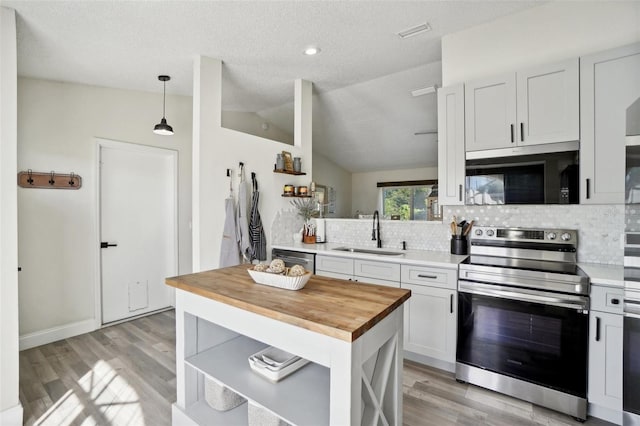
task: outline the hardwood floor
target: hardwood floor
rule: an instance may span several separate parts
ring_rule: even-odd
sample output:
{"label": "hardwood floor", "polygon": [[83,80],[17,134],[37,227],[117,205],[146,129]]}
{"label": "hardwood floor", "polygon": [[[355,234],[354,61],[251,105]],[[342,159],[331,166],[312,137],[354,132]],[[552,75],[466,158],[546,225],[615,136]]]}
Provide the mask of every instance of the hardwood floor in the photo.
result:
{"label": "hardwood floor", "polygon": [[[176,400],[175,359],[175,316],[172,310],[106,328],[94,332],[20,352],[20,398],[24,408],[24,423],[28,425],[140,425],[154,426],[171,425],[170,405]],[[457,383],[452,374],[405,360],[404,377],[404,424],[408,426],[483,425],[580,425],[570,417],[474,386]],[[590,425],[609,424],[591,417],[585,424]]]}
{"label": "hardwood floor", "polygon": [[87,334],[20,352],[20,397],[24,410],[24,423],[30,425],[170,425],[171,405],[176,399],[175,360],[175,311],[168,311],[105,328]]}

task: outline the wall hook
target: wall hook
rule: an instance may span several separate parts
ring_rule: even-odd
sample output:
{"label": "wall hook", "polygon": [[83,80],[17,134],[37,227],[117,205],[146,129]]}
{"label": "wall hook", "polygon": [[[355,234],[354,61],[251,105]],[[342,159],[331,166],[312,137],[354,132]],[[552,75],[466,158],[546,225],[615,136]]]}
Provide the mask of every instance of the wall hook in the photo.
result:
{"label": "wall hook", "polygon": [[20,171],[18,174],[18,185],[23,188],[30,188],[34,189],[38,188],[43,189],[68,189],[77,190],[82,187],[82,177],[72,172],[69,174],[58,174],[54,171],[46,172],[34,172],[31,168],[26,171]]}

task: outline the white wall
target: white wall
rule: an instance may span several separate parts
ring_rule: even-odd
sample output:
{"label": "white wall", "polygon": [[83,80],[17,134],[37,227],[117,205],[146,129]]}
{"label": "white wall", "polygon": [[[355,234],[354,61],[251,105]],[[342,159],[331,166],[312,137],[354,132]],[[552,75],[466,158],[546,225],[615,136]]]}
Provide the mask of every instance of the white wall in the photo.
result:
{"label": "white wall", "polygon": [[[294,145],[293,128],[288,131],[280,128],[267,119],[253,112],[227,111],[222,111],[222,126],[228,129],[251,134],[260,137],[281,142],[290,145]],[[264,123],[268,124],[267,129],[263,128]]]}
{"label": "white wall", "polygon": [[120,90],[75,84],[20,78],[18,84],[18,170],[73,172],[83,177],[83,187],[76,191],[18,188],[19,260],[23,270],[20,274],[20,334],[28,335],[55,327],[63,327],[94,318],[96,280],[99,276],[96,210],[96,150],[94,137],[166,148],[178,151],[179,186],[178,191],[179,272],[191,272],[191,236],[189,226],[191,218],[191,135],[192,103],[190,97],[168,95],[166,117],[176,133],[172,136],[158,136],[151,131],[162,115],[162,94]]}
{"label": "white wall", "polygon": [[[198,271],[217,268],[219,264],[220,246],[225,216],[224,201],[229,194],[229,183],[226,174],[227,167],[234,170],[234,188],[237,195],[238,182],[237,175],[239,161],[244,163],[250,200],[251,172],[255,172],[258,180],[260,197],[259,209],[267,240],[267,254],[269,258],[272,240],[271,225],[280,209],[290,209],[289,200],[281,196],[284,184],[307,185],[312,174],[311,153],[311,85],[307,82],[296,82],[296,110],[295,145],[293,146],[234,131],[221,127],[221,118],[222,63],[217,59],[198,57],[194,65],[193,132],[193,270]],[[273,167],[277,155],[282,149],[302,158],[302,170],[307,176],[296,176],[273,173]],[[306,99],[301,101],[299,96],[303,91]]]}
{"label": "white wall", "polygon": [[467,80],[480,78],[502,72],[514,71],[519,68],[567,59],[631,43],[640,40],[640,2],[634,1],[617,2],[613,1],[555,1],[478,26],[443,37],[442,48],[443,85],[447,86]]}
{"label": "white wall", "polygon": [[438,179],[437,167],[428,167],[422,168],[399,170],[394,170],[360,173],[354,173],[352,176],[352,212],[350,216],[354,216],[358,210],[361,214],[370,214],[380,207],[378,205],[379,189],[377,186],[377,182],[390,182],[401,181]]}
{"label": "white wall", "polygon": [[329,217],[351,217],[352,187],[352,174],[317,152],[313,152],[313,181],[327,187],[333,187],[335,191],[335,213],[326,215]]}
{"label": "white wall", "polygon": [[17,81],[16,32],[15,10],[2,7],[0,11],[0,425],[22,425],[22,410],[19,400],[18,321],[18,264],[16,170],[16,159],[17,127],[16,123]]}

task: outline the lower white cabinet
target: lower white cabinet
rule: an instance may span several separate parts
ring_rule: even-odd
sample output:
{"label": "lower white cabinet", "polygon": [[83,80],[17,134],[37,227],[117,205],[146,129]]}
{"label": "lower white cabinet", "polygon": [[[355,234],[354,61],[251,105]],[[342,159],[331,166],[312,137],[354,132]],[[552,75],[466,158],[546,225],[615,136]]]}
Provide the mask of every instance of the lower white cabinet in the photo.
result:
{"label": "lower white cabinet", "polygon": [[405,356],[410,359],[436,367],[453,371],[455,364],[457,329],[457,268],[450,269],[344,257],[316,255],[316,275],[371,284],[384,285],[409,289],[412,293],[411,298],[405,303],[404,328],[404,342]]}
{"label": "lower white cabinet", "polygon": [[404,342],[405,350],[447,362],[455,363],[456,339],[456,326],[457,298],[456,291],[447,289],[402,283],[400,287],[411,290],[412,295],[405,307]]}
{"label": "lower white cabinet", "polygon": [[592,309],[590,313],[589,342],[588,400],[590,404],[590,414],[595,414],[599,417],[606,417],[601,413],[594,413],[594,409],[604,409],[619,414],[620,418],[608,418],[606,419],[620,424],[622,411],[623,345],[623,321],[622,308],[623,294],[622,290],[608,287],[601,287],[593,285],[591,293]]}
{"label": "lower white cabinet", "polygon": [[358,282],[368,284],[383,285],[400,288],[400,265],[396,263],[383,262],[330,256],[318,255],[316,258],[316,275]]}
{"label": "lower white cabinet", "polygon": [[449,269],[408,265],[402,265],[401,274],[401,288],[409,289],[413,294],[405,305],[404,344],[405,350],[428,358],[418,360],[440,368],[452,370],[455,365],[457,329],[457,269]]}

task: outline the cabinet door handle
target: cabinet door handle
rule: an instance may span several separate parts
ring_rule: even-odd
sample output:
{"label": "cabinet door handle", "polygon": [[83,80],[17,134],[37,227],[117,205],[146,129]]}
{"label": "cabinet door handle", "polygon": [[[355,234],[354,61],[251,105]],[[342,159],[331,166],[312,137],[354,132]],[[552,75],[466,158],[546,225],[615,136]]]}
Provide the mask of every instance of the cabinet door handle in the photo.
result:
{"label": "cabinet door handle", "polygon": [[524,141],[524,124],[522,121],[520,124],[520,131],[521,141]]}
{"label": "cabinet door handle", "polygon": [[611,300],[611,304],[614,305],[618,305],[620,304],[620,300],[617,298],[612,298]]}
{"label": "cabinet door handle", "polygon": [[453,313],[454,312],[453,309],[454,295],[452,294],[450,294],[450,313]]}
{"label": "cabinet door handle", "polygon": [[587,178],[586,181],[586,199],[590,199],[590,178]]}
{"label": "cabinet door handle", "polygon": [[514,126],[512,123],[510,126],[510,131],[511,143],[513,143],[515,142],[514,133]]}
{"label": "cabinet door handle", "polygon": [[459,186],[459,201],[462,201],[462,191],[463,187],[461,183]]}
{"label": "cabinet door handle", "polygon": [[601,319],[598,317],[596,317],[596,334],[595,339],[598,343],[600,340],[600,327]]}
{"label": "cabinet door handle", "polygon": [[433,279],[437,279],[437,276],[433,275],[430,275],[418,274],[418,277],[421,278]]}

